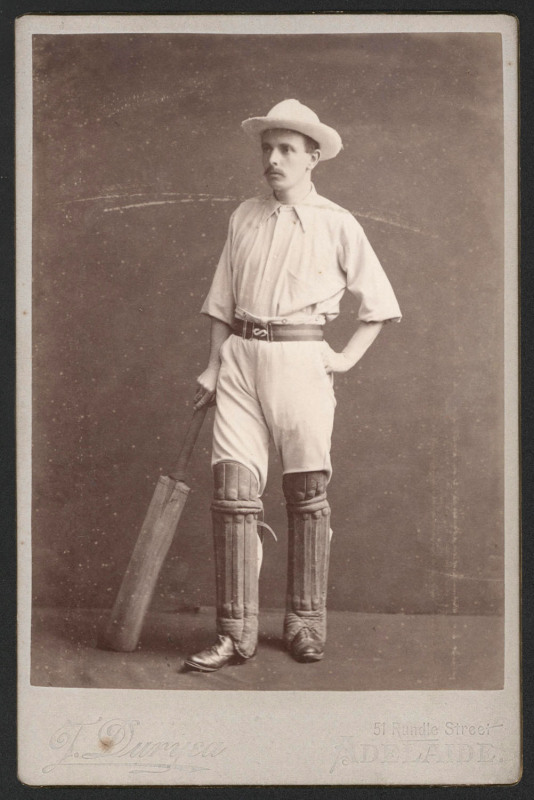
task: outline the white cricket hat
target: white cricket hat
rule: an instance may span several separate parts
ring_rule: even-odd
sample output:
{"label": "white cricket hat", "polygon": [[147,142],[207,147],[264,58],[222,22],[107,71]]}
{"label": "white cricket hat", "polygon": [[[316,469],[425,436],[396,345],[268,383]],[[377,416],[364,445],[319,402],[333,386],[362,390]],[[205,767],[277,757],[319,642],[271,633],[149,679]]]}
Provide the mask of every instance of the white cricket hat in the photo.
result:
{"label": "white cricket hat", "polygon": [[306,135],[318,142],[321,153],[321,161],[333,158],[339,153],[343,146],[340,136],[336,130],[320,122],[318,116],[309,108],[295,99],[286,99],[276,105],[263,117],[254,117],[244,120],[241,125],[246,134],[252,138],[259,136],[266,130],[275,129],[286,129],[296,131]]}

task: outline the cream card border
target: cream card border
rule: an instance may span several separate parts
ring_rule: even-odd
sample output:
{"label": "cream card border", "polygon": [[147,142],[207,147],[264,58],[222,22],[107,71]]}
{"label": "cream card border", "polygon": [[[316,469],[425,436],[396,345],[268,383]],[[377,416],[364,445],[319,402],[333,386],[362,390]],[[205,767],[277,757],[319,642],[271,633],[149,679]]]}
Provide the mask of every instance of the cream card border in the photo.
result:
{"label": "cream card border", "polygon": [[[520,776],[519,565],[518,342],[518,114],[517,21],[513,16],[427,14],[240,16],[225,15],[147,16],[130,14],[73,16],[31,15],[18,19],[16,27],[17,227],[17,422],[18,442],[19,778],[30,785],[323,784],[483,784],[515,782]],[[107,33],[161,33],[166,32],[223,34],[493,32],[502,34],[504,72],[506,245],[505,281],[506,423],[505,465],[505,683],[503,691],[263,692],[149,691],[45,688],[30,685],[31,501],[31,253],[32,125],[31,43],[32,34]],[[95,732],[115,721],[121,719],[124,737],[131,736],[131,746],[150,741],[166,742],[168,769],[154,771],[149,764],[137,769],[91,760],[73,767],[68,756],[79,746],[86,755],[95,749]],[[393,722],[423,726],[436,731],[437,748],[429,759],[415,761],[400,750],[393,732]],[[456,722],[472,724],[476,732],[450,736],[446,724]]]}

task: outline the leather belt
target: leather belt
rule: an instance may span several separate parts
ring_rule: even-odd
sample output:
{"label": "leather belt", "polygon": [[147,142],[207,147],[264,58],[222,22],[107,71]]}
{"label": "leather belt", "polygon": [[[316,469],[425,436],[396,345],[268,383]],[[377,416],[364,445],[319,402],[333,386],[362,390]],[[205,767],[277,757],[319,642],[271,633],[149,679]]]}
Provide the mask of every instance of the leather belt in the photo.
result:
{"label": "leather belt", "polygon": [[233,328],[233,334],[247,340],[252,339],[256,339],[267,342],[280,341],[310,341],[314,340],[318,341],[323,340],[323,326],[315,324],[300,324],[260,323],[249,320],[244,320],[235,318]]}

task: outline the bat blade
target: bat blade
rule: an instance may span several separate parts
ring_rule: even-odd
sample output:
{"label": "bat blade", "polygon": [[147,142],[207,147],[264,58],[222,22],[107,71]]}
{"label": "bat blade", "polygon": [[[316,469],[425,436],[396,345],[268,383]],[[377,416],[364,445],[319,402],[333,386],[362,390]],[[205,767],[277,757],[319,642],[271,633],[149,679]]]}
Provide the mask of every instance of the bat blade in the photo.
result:
{"label": "bat blade", "polygon": [[137,646],[145,615],[151,600],[162,565],[172,541],[190,489],[183,481],[178,481],[168,476],[160,476],[148,510],[109,618],[104,628],[98,634],[98,648],[131,653]]}

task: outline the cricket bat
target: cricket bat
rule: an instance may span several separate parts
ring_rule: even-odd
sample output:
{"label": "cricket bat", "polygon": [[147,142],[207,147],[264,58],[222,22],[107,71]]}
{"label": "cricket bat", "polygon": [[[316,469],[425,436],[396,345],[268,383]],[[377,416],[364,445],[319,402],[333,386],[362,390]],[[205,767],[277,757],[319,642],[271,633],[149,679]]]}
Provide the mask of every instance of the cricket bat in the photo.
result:
{"label": "cricket bat", "polygon": [[194,412],[181,449],[176,467],[170,474],[159,478],[149,507],[114,604],[107,622],[98,635],[98,648],[131,653],[137,646],[142,627],[160,571],[172,541],[190,490],[185,481],[185,475],[188,463],[209,406],[207,404]]}

